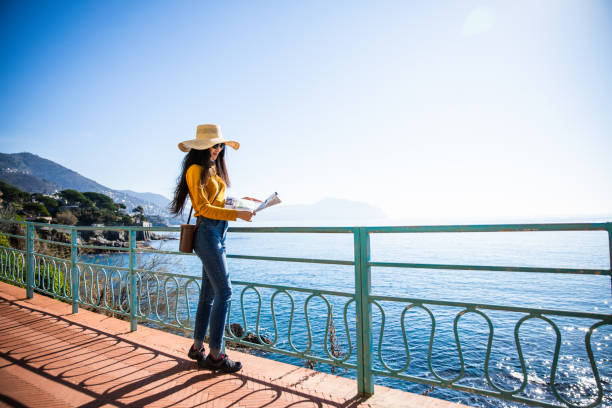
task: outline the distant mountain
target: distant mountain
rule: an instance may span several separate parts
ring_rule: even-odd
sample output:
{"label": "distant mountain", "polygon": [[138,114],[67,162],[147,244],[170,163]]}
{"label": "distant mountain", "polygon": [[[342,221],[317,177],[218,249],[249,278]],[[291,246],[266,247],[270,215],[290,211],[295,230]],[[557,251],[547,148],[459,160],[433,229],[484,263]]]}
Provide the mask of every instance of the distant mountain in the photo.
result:
{"label": "distant mountain", "polygon": [[305,223],[320,222],[339,224],[337,223],[357,224],[373,220],[383,220],[388,218],[384,212],[379,208],[366,203],[336,198],[326,198],[314,204],[305,205],[291,205],[281,204],[267,209],[257,214],[256,221],[261,222],[272,222],[281,221]]}
{"label": "distant mountain", "polygon": [[134,197],[138,198],[144,201],[150,202],[160,207],[166,208],[170,204],[171,200],[164,196],[159,194],[144,192],[146,193],[141,193],[130,190],[117,190],[117,191],[128,195]]}
{"label": "distant mountain", "polygon": [[[91,191],[101,193],[109,196],[116,202],[125,204],[129,211],[138,206],[143,206],[146,215],[156,215],[167,219],[172,218],[167,208],[170,200],[162,195],[151,193],[141,193],[130,190],[115,190],[100,184],[50,160],[28,153],[5,154],[0,152],[0,179],[31,193],[39,192],[50,193],[66,189],[74,189],[82,192]],[[383,211],[379,208],[366,203],[334,198],[326,198],[316,203],[308,205],[289,205],[284,203],[268,209],[257,215],[256,221],[263,222],[286,222],[299,223],[322,222],[326,224],[334,224],[343,223],[355,225],[370,220],[383,220],[387,218]],[[169,219],[171,224],[179,224],[183,221],[179,218]]]}
{"label": "distant mountain", "polygon": [[[30,153],[17,153],[15,154],[0,154],[0,177],[4,178],[4,175],[8,173],[20,173],[28,175],[32,175],[61,187],[61,189],[74,189],[80,191],[92,191],[101,193],[105,190],[112,190],[103,186],[96,182],[81,175],[76,172],[49,160]],[[25,185],[17,187],[24,189],[32,187]]]}
{"label": "distant mountain", "polygon": [[30,192],[38,192],[47,194],[51,194],[61,189],[59,185],[34,175],[18,171],[11,168],[0,168],[0,179],[14,186],[18,187],[22,190]]}
{"label": "distant mountain", "polygon": [[170,217],[167,207],[168,199],[160,195],[151,193],[138,193],[127,190],[115,190],[100,184],[52,161],[30,153],[25,153],[5,154],[0,152],[0,179],[30,193],[40,192],[49,194],[66,189],[72,189],[83,192],[90,191],[104,194],[112,198],[115,202],[125,204],[129,211],[138,206],[142,206],[147,215],[158,215],[164,217]]}

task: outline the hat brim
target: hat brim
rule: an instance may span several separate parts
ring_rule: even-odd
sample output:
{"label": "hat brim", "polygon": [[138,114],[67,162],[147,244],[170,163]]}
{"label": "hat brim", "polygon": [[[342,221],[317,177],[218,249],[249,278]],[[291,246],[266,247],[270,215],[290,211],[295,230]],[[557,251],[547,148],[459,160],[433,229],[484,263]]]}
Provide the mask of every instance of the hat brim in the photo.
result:
{"label": "hat brim", "polygon": [[205,150],[210,148],[217,144],[222,143],[228,145],[237,151],[240,147],[240,143],[235,141],[226,140],[222,138],[217,138],[215,139],[210,139],[206,140],[200,139],[195,139],[184,141],[178,144],[179,149],[184,152],[188,152],[192,149],[199,150]]}

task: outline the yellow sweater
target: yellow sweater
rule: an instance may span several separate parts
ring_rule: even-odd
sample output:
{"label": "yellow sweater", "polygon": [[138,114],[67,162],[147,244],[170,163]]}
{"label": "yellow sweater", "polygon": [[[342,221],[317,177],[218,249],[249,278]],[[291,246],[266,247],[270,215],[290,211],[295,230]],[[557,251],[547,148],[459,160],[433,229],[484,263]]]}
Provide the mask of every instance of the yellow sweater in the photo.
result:
{"label": "yellow sweater", "polygon": [[[191,202],[195,212],[195,216],[202,216],[211,219],[233,221],[237,220],[237,211],[233,209],[225,209],[225,192],[226,186],[222,178],[215,174],[209,178],[204,189],[201,183],[201,174],[203,170],[202,166],[193,164],[189,167],[186,173],[186,181],[188,186]],[[214,198],[214,202],[208,201]]]}

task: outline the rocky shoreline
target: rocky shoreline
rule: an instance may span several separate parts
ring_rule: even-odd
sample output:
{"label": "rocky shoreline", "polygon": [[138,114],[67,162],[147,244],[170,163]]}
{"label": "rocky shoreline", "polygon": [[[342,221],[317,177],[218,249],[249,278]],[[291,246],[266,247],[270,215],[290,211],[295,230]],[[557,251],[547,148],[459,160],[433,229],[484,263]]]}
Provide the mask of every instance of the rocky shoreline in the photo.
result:
{"label": "rocky shoreline", "polygon": [[[112,248],[129,248],[129,231],[112,231],[88,230],[79,232],[77,240],[77,245],[107,247],[110,249],[92,248],[80,248],[78,253],[99,254],[103,254],[113,252]],[[151,241],[156,241],[177,240],[176,236],[169,234],[158,234],[147,231],[145,235],[142,231],[137,231],[136,236],[136,247],[143,249],[156,249],[151,245]],[[70,244],[72,239],[69,233],[52,228],[48,228],[42,227],[35,230],[35,236],[42,239],[59,243]],[[57,245],[50,242],[39,242],[37,247],[42,253],[61,257],[70,255],[70,247]],[[25,249],[25,240],[10,238],[11,246],[20,249]],[[25,235],[25,229],[19,227],[14,230],[8,231],[17,235]]]}
{"label": "rocky shoreline", "polygon": [[[81,231],[80,236],[77,242],[80,245],[104,246],[118,248],[129,248],[129,235],[127,231]],[[142,248],[151,247],[148,243],[149,241],[170,240],[176,240],[175,236],[157,234],[148,232],[145,234],[141,231],[136,232],[136,243],[137,248]]]}

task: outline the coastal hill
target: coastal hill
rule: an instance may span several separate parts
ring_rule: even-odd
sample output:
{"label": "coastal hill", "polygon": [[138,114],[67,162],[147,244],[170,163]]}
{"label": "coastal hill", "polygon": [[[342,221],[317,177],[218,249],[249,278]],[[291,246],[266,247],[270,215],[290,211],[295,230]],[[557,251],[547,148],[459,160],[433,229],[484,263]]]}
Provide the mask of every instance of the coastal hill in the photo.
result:
{"label": "coastal hill", "polygon": [[[171,224],[175,225],[186,221],[188,209],[184,215],[184,220],[180,217],[172,218],[167,208],[170,200],[162,195],[147,192],[143,193],[127,190],[115,190],[100,184],[52,161],[28,152],[11,154],[0,153],[0,179],[29,193],[38,193],[51,194],[62,190],[71,189],[83,192],[89,191],[103,194],[112,198],[114,202],[125,204],[128,210],[142,205],[145,215],[155,215],[163,217]],[[272,224],[289,223],[294,224],[322,223],[326,225],[339,224],[357,224],[373,220],[383,220],[387,218],[381,209],[365,203],[335,198],[325,198],[313,204],[293,204],[286,202],[268,209],[258,214],[256,220],[260,223]]]}
{"label": "coastal hill", "polygon": [[30,193],[41,193],[50,194],[67,189],[96,192],[109,196],[116,202],[125,204],[128,209],[142,206],[146,214],[170,217],[167,206],[170,201],[161,195],[152,193],[138,193],[128,190],[115,190],[100,184],[52,161],[28,152],[10,154],[0,153],[0,179]]}

